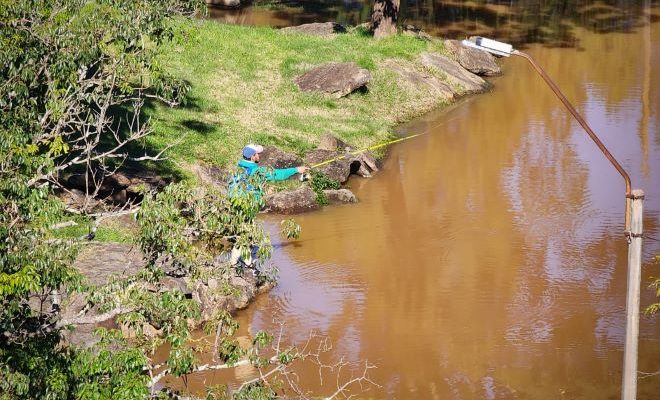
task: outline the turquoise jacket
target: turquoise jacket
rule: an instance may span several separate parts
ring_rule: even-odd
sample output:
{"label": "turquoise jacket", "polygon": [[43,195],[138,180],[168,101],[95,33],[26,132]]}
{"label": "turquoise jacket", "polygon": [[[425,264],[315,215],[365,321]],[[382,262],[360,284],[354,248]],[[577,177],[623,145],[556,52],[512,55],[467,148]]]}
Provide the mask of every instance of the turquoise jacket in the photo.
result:
{"label": "turquoise jacket", "polygon": [[266,180],[271,181],[278,181],[285,180],[297,173],[297,169],[296,167],[280,169],[274,169],[266,167],[260,166],[257,163],[244,159],[239,161],[238,166],[244,169],[247,177],[251,176],[255,173],[258,172],[262,173]]}

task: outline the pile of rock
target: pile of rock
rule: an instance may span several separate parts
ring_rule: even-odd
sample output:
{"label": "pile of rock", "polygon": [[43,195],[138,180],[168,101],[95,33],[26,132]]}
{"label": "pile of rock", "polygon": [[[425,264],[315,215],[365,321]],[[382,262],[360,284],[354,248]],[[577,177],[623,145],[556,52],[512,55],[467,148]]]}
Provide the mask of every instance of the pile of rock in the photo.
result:
{"label": "pile of rock", "polygon": [[[343,184],[347,182],[349,177],[353,174],[364,177],[369,177],[378,170],[378,162],[372,153],[368,151],[353,154],[354,149],[350,145],[331,135],[327,134],[322,137],[317,148],[307,153],[303,160],[305,165],[313,165],[330,160],[334,160],[316,169],[331,179]],[[265,198],[267,207],[270,211],[285,214],[294,214],[316,210],[320,207],[316,200],[316,194],[306,183],[295,189],[270,194]],[[300,160],[294,156],[278,150],[264,151],[267,160],[264,164],[280,168],[297,165],[301,165]],[[344,188],[335,190],[323,190],[329,203],[354,203],[358,201],[356,197],[349,189]],[[280,158],[274,157],[276,153]]]}
{"label": "pile of rock", "polygon": [[68,190],[61,195],[68,207],[79,207],[84,204],[90,209],[90,202],[96,205],[100,204],[99,200],[117,205],[123,205],[130,201],[141,199],[143,191],[159,191],[169,184],[170,180],[148,172],[127,170],[117,172],[104,178],[102,172],[95,174],[73,174],[62,180],[64,185]]}

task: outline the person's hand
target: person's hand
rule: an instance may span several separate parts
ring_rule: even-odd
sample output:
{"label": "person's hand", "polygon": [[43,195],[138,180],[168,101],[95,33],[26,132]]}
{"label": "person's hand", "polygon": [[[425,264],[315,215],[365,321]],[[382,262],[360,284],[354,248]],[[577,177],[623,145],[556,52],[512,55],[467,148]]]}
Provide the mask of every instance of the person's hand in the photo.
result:
{"label": "person's hand", "polygon": [[303,174],[309,171],[309,167],[304,166],[301,166],[297,167],[297,172],[301,174]]}

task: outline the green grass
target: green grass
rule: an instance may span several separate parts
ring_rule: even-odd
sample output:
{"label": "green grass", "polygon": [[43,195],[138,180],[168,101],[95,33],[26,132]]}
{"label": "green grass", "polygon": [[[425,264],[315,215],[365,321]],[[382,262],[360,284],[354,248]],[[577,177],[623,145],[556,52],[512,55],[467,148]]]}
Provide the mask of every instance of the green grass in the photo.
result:
{"label": "green grass", "polygon": [[[135,233],[138,225],[132,224],[126,222],[126,216],[123,220],[115,219],[106,219],[98,226],[94,240],[100,242],[129,243],[134,243]],[[53,239],[76,239],[88,234],[92,225],[93,221],[85,217],[80,216],[73,218],[69,218],[77,224],[52,231]]]}
{"label": "green grass", "polygon": [[[278,146],[284,150],[301,154],[315,147],[322,134],[330,133],[356,146],[372,145],[389,137],[393,126],[443,104],[441,99],[429,93],[419,93],[397,82],[397,75],[380,64],[387,59],[397,59],[401,62],[414,64],[418,54],[424,51],[443,51],[438,42],[429,43],[413,37],[397,36],[383,40],[375,40],[359,30],[329,38],[281,33],[272,28],[235,26],[200,20],[188,21],[177,20],[177,41],[162,48],[159,61],[166,72],[191,82],[192,90],[187,104],[176,108],[156,104],[148,111],[156,133],[149,139],[151,145],[161,148],[171,143],[179,143],[169,155],[180,164],[210,163],[220,166],[232,165],[238,158],[240,149],[249,142]],[[299,92],[292,79],[318,65],[331,61],[354,62],[370,71],[372,78],[367,90],[337,99],[318,94]]]}

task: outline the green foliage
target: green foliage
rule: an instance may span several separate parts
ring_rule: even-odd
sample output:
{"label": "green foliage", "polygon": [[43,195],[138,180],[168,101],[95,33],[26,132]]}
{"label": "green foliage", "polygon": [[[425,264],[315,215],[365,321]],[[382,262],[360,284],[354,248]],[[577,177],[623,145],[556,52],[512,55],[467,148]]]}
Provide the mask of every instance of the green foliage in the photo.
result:
{"label": "green foliage", "polygon": [[259,246],[259,257],[269,258],[271,250],[270,240],[260,224],[256,223],[256,216],[262,201],[246,190],[243,194],[229,197],[211,188],[203,190],[194,189],[184,184],[172,184],[153,198],[146,198],[137,217],[141,230],[138,242],[147,259],[147,266],[152,269],[160,266],[167,261],[177,268],[190,272],[194,267],[198,269],[212,265],[215,254],[226,252],[235,247],[248,252],[252,246]]}
{"label": "green foliage", "polygon": [[[649,315],[653,316],[660,311],[660,301],[655,303],[651,304],[646,308],[644,312]],[[651,278],[652,282],[648,287],[655,290],[656,297],[660,298],[660,278]],[[656,265],[660,264],[660,255],[656,255],[654,260]]]}
{"label": "green foliage", "polygon": [[[301,227],[292,219],[288,219],[281,221],[281,233],[288,239],[297,239],[300,237]],[[318,199],[318,193],[317,196]]]}
{"label": "green foliage", "polygon": [[319,205],[327,205],[328,203],[327,199],[323,191],[327,189],[339,189],[341,185],[338,181],[333,180],[326,175],[321,172],[312,169],[311,176],[311,182],[310,182],[312,190],[316,193],[316,200]]}
{"label": "green foliage", "polygon": [[146,398],[149,393],[147,385],[148,379],[143,370],[149,361],[140,349],[131,347],[119,331],[115,330],[107,330],[100,328],[94,333],[101,339],[94,349],[84,349],[77,352],[70,368],[76,383],[75,398],[80,399],[101,399],[105,398],[120,399],[128,399]]}
{"label": "green foliage", "polygon": [[[145,393],[142,353],[131,349],[102,348],[112,339],[105,337],[97,354],[62,347],[62,331],[57,310],[47,300],[51,291],[72,292],[86,289],[79,273],[71,267],[77,248],[71,240],[57,239],[50,226],[68,218],[66,209],[52,194],[58,174],[79,165],[94,169],[108,168],[113,158],[120,160],[126,155],[112,151],[113,143],[125,143],[134,132],[148,132],[148,126],[138,123],[130,127],[126,124],[148,97],[175,104],[183,99],[188,85],[166,74],[154,60],[154,50],[174,35],[165,20],[175,14],[192,12],[202,3],[197,0],[133,1],[95,0],[0,0],[0,152],[0,398],[137,398]],[[41,308],[28,305],[30,296],[42,300]]]}
{"label": "green foliage", "polygon": [[[330,132],[357,147],[363,147],[387,139],[390,127],[434,108],[446,101],[422,91],[411,92],[396,82],[400,80],[397,74],[382,67],[383,60],[394,59],[399,63],[414,62],[421,52],[443,50],[437,43],[400,35],[377,41],[357,31],[346,33],[330,39],[298,34],[284,34],[268,27],[251,27],[220,24],[213,21],[176,22],[176,33],[185,40],[163,47],[160,60],[164,70],[192,83],[189,106],[175,109],[159,105],[149,112],[157,132],[147,141],[160,149],[185,135],[182,145],[172,149],[172,157],[187,162],[202,161],[221,166],[233,164],[242,146],[251,142],[275,146],[299,154],[314,148],[322,134]],[[373,78],[365,92],[352,94],[339,100],[315,93],[301,92],[291,80],[313,67],[331,61],[354,62],[370,71]]]}
{"label": "green foliage", "polygon": [[259,381],[259,382],[250,383],[244,387],[239,391],[232,396],[232,400],[273,400],[277,398],[277,393],[270,387]]}

